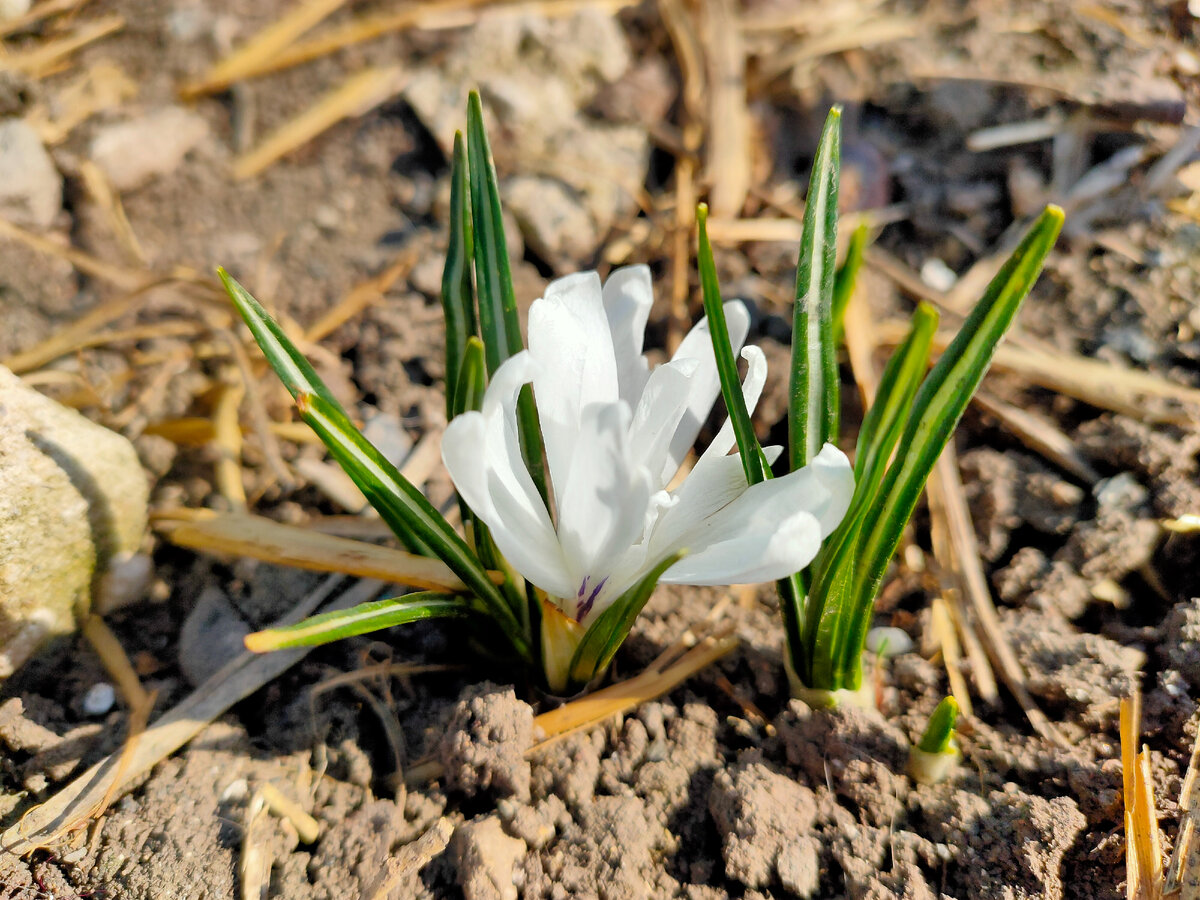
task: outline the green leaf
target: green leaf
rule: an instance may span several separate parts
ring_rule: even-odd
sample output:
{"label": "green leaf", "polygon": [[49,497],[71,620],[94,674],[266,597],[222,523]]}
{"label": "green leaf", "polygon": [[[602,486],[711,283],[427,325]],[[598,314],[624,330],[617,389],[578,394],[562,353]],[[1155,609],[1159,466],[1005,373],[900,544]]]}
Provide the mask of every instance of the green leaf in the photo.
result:
{"label": "green leaf", "polygon": [[954,736],[959,710],[958,702],[952,697],[946,697],[939,703],[931,717],[918,745],[918,749],[925,753],[936,754],[946,753]]}
{"label": "green leaf", "polygon": [[302,394],[308,394],[318,396],[346,416],[345,412],[309,363],[284,333],[278,324],[241,284],[231,277],[224,268],[218,268],[218,275],[227,292],[273,369],[294,398]]}
{"label": "green leaf", "polygon": [[454,141],[451,180],[449,238],[441,288],[441,295],[445,324],[446,358],[446,398],[448,419],[454,417],[455,393],[467,341],[476,335],[475,313],[471,277],[471,267],[473,256],[473,244],[469,188],[469,167],[463,134],[457,132]]}
{"label": "green leaf", "polygon": [[[488,374],[492,375],[504,360],[520,352],[523,346],[506,242],[497,176],[483,119],[482,104],[478,91],[471,91],[468,100],[468,154],[470,173],[471,212],[473,221],[475,275],[480,331],[485,345]],[[525,385],[518,398],[518,425],[523,458],[543,500],[548,497],[541,431],[531,389]]]}
{"label": "green leaf", "polygon": [[909,333],[890,359],[881,378],[876,398],[864,418],[856,450],[855,488],[850,507],[839,526],[825,542],[811,567],[813,588],[807,603],[805,633],[808,637],[795,645],[801,650],[792,654],[792,667],[810,687],[837,688],[809,681],[817,671],[826,679],[834,669],[829,653],[837,644],[837,636],[852,605],[850,571],[856,563],[858,543],[866,510],[876,502],[880,482],[911,408],[913,399],[927,367],[930,346],[938,321],[937,311],[927,304],[921,304],[914,313]]}
{"label": "green leaf", "polygon": [[454,387],[454,402],[450,410],[450,420],[466,412],[481,410],[487,382],[483,343],[477,336],[471,336],[465,342],[461,356],[457,377]]}
{"label": "green leaf", "polygon": [[756,484],[769,477],[760,445],[755,435],[739,379],[718,282],[712,250],[707,231],[707,205],[699,204],[697,211],[699,234],[698,262],[704,309],[706,314],[723,396],[736,438],[748,484]]}
{"label": "green leaf", "polygon": [[318,646],[348,637],[364,634],[394,626],[434,618],[463,618],[471,615],[473,611],[468,601],[461,596],[432,592],[418,592],[395,598],[368,602],[346,609],[316,615],[289,626],[255,632],[245,638],[245,646],[254,653],[262,653],[289,648]]}
{"label": "green leaf", "polygon": [[852,592],[854,607],[848,611],[849,624],[835,651],[837,678],[849,679],[844,686],[857,687],[861,674],[860,658],[878,588],[929,475],[990,364],[992,356],[1040,272],[1061,230],[1064,215],[1061,209],[1051,205],[1042,214],[991,283],[917,393],[893,463],[889,467],[879,489],[878,500],[866,509]]}
{"label": "green leaf", "polygon": [[529,659],[529,646],[519,624],[498,588],[471,549],[421,493],[375,448],[354,428],[341,412],[331,407],[321,397],[303,394],[297,399],[301,415],[319,436],[333,457],[359,488],[388,525],[402,541],[414,537],[445,563],[481,601],[506,633],[518,653]]}
{"label": "green leaf", "polygon": [[910,412],[913,400],[927,369],[931,345],[939,320],[939,314],[930,304],[921,302],[913,313],[909,331],[901,345],[895,350],[884,369],[876,396],[862,423],[857,444],[855,464],[856,493],[862,492],[866,503],[870,503]]}
{"label": "green leaf", "polygon": [[832,313],[834,284],[840,166],[840,106],[831,109],[824,126],[813,167],[806,204],[798,263],[793,326],[788,418],[791,471],[799,470],[818,454],[825,443],[836,439],[839,413],[839,388]]}
{"label": "green leaf", "polygon": [[863,263],[865,251],[869,238],[869,227],[865,221],[859,224],[851,235],[845,259],[837,271],[834,283],[832,305],[832,320],[835,346],[841,343],[843,338],[845,313],[856,286],[858,273]]}
{"label": "green leaf", "polygon": [[629,633],[634,623],[648,601],[662,575],[673,565],[686,555],[686,551],[680,551],[666,558],[612,603],[591,625],[575,650],[568,669],[572,683],[584,686],[605,669]]}

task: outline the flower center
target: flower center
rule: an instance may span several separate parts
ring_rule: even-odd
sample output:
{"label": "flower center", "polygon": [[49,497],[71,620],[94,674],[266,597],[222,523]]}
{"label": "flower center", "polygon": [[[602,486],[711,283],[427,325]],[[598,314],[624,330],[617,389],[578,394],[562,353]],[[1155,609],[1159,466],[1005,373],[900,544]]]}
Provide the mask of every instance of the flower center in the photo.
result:
{"label": "flower center", "polygon": [[602,578],[589,590],[589,582],[592,576],[585,575],[577,592],[577,609],[575,617],[576,621],[582,622],[590,612],[596,599],[608,580],[608,576]]}

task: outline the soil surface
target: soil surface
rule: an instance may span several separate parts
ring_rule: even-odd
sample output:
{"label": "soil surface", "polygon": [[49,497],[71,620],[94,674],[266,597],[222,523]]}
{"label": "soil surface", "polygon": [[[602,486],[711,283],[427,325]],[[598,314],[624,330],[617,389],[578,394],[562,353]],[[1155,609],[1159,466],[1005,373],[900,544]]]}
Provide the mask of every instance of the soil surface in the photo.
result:
{"label": "soil surface", "polygon": [[[45,193],[0,215],[120,269],[101,273],[7,237],[0,238],[0,358],[10,360],[130,290],[120,275],[228,268],[300,333],[362,282],[407,259],[380,299],[311,345],[314,363],[395,459],[444,423],[440,266],[446,239],[447,141],[463,120],[467,88],[482,88],[507,199],[517,295],[526,306],[551,277],[582,268],[650,262],[659,286],[648,342],[661,349],[677,334],[670,312],[676,187],[692,115],[707,116],[709,90],[689,98],[696,59],[683,66],[662,12],[680,8],[707,49],[717,8],[740,14],[751,149],[742,219],[795,217],[820,124],[831,102],[846,104],[844,209],[872,211],[882,225],[859,290],[874,323],[900,322],[920,296],[960,310],[978,296],[977,271],[1045,201],[1064,204],[1069,226],[1019,319],[1020,339],[1199,388],[1200,172],[1186,147],[1163,163],[1200,114],[1200,23],[1183,3],[954,2],[838,4],[823,22],[801,0],[690,3],[632,3],[615,14],[578,4],[560,15],[473,8],[436,28],[413,28],[183,104],[177,90],[291,6],[278,0],[92,0],[78,21],[120,14],[125,25],[37,76],[0,72],[0,112],[14,119],[64,121],[79,83],[103,82],[117,97],[51,141]],[[929,606],[939,590],[926,512],[921,512],[877,607],[877,623],[906,631],[913,649],[868,663],[879,709],[818,712],[788,697],[776,600],[771,589],[735,591],[725,615],[742,641],[737,650],[663,698],[527,758],[545,700],[500,665],[431,671],[375,664],[460,664],[467,636],[452,625],[422,624],[324,647],[234,708],[63,844],[20,860],[0,850],[0,898],[226,898],[259,883],[266,898],[691,898],[1070,898],[1104,900],[1126,896],[1118,701],[1139,687],[1165,850],[1176,835],[1181,779],[1200,724],[1200,535],[1165,531],[1160,522],[1200,513],[1200,427],[1164,402],[1121,403],[1117,385],[1087,398],[1011,369],[988,376],[986,394],[1065,434],[1083,466],[1065,462],[1002,415],[973,405],[955,439],[988,584],[1032,698],[1068,746],[1040,737],[1009,689],[981,700],[981,673],[963,665],[975,705],[960,734],[964,760],[946,784],[920,787],[906,775],[908,749],[949,687]],[[215,475],[220,449],[180,424],[210,417],[237,368],[227,305],[188,279],[146,290],[98,341],[22,371],[30,383],[133,439],[153,485],[152,506],[229,508]],[[245,633],[281,616],[320,579],[251,561],[215,560],[157,542],[149,596],[107,617],[162,714],[229,659]],[[0,829],[124,741],[129,710],[84,701],[107,674],[82,637],[57,643],[0,686]],[[290,523],[359,513],[311,442],[264,438],[253,417],[290,422],[288,399],[251,351],[252,395],[243,406],[242,482],[253,510]],[[746,299],[773,373],[756,418],[761,438],[781,438],[796,245],[757,229],[746,242],[717,241],[724,292]],[[234,160],[357,70],[392,65],[403,71],[395,96],[337,124],[246,181],[233,177]],[[660,588],[614,665],[615,677],[632,676],[729,595],[729,591]],[[315,842],[255,803],[269,784],[317,819]],[[59,19],[4,39],[13,52],[43,47],[74,25]],[[94,163],[119,194],[128,230],[87,184]],[[405,784],[405,769],[430,754],[445,768],[439,781]],[[861,414],[847,363],[844,418],[852,431]],[[333,14],[325,28],[388,6],[362,2]],[[729,171],[707,171],[702,147],[698,186],[725,183]],[[451,499],[440,470],[426,484],[434,503]],[[1035,122],[1032,140],[997,128]],[[700,307],[692,273],[687,316]]]}

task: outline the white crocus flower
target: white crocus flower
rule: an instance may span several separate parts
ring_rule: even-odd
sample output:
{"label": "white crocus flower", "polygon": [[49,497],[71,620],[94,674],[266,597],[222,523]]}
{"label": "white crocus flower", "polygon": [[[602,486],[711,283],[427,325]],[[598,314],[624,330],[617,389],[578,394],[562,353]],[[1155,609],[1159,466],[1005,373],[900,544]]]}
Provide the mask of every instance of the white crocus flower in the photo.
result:
{"label": "white crocus flower", "polygon": [[[676,490],[667,491],[721,390],[706,319],[692,329],[669,362],[651,370],[642,352],[644,330],[653,298],[649,268],[638,265],[613,271],[604,287],[595,271],[554,280],[529,310],[529,348],[501,364],[487,389],[481,411],[456,416],[445,431],[442,458],[462,498],[489,528],[497,547],[514,569],[547,594],[565,617],[546,616],[542,638],[560,646],[547,654],[547,674],[559,681],[549,669],[562,667],[589,624],[619,596],[670,555],[685,549],[686,555],[663,574],[662,582],[699,585],[767,582],[806,567],[848,508],[853,488],[852,470],[844,454],[827,444],[807,468],[749,487],[728,421]],[[534,485],[520,453],[516,408],[518,393],[530,381],[540,419],[554,503],[553,521]],[[741,352],[749,367],[742,390],[752,411],[765,383],[766,361],[762,351],[750,345]],[[749,316],[742,303],[724,304],[735,351],[748,335]],[[768,447],[765,455],[773,463],[782,448]]]}

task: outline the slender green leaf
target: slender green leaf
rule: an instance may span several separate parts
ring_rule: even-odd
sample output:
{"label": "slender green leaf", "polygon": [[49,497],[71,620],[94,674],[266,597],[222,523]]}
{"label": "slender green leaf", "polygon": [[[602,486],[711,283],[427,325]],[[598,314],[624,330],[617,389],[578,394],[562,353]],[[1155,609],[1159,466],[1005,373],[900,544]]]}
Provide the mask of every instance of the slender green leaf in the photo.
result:
{"label": "slender green leaf", "polygon": [[451,176],[449,239],[442,280],[441,295],[445,324],[446,358],[446,398],[448,419],[454,417],[455,393],[467,340],[477,334],[471,276],[473,244],[469,187],[469,165],[463,135],[457,132],[454,141]]}
{"label": "slender green leaf", "polygon": [[958,702],[952,697],[946,697],[939,703],[931,717],[918,745],[918,749],[925,753],[936,754],[946,753],[954,736],[959,710]]}
{"label": "slender green leaf", "polygon": [[860,659],[876,593],[928,477],[989,366],[998,343],[1010,325],[1039,274],[1060,232],[1064,216],[1060,208],[1051,206],[1044,211],[989,286],[955,338],[924,381],[915,398],[898,450],[879,490],[879,500],[866,509],[853,593],[854,608],[848,611],[849,624],[834,651],[839,678],[847,679],[846,687],[857,687],[861,674]]}
{"label": "slender green leaf", "polygon": [[468,411],[481,410],[487,382],[483,343],[477,336],[470,336],[464,344],[454,390],[454,403],[450,409],[450,420]]}
{"label": "slender green leaf", "polygon": [[869,240],[869,228],[866,222],[861,222],[851,235],[845,259],[837,271],[834,282],[832,306],[832,320],[835,346],[841,343],[843,338],[845,313],[856,286],[858,273],[863,262],[866,247]]}
{"label": "slender green leaf", "polygon": [[790,464],[793,471],[803,467],[818,454],[825,443],[837,437],[839,411],[839,389],[832,312],[834,286],[840,164],[840,106],[831,109],[824,126],[810,179],[798,262],[792,342],[792,355],[789,392],[789,432]]}
{"label": "slender green leaf", "polygon": [[612,603],[591,625],[577,647],[568,668],[572,683],[584,686],[605,669],[627,636],[638,616],[648,601],[662,575],[685,555],[686,551],[680,551],[666,558]]}
{"label": "slender green leaf", "polygon": [[390,627],[433,618],[464,618],[473,612],[468,601],[461,596],[431,592],[418,592],[394,598],[368,602],[346,609],[316,615],[289,626],[256,632],[245,637],[245,646],[253,652],[261,653],[290,648],[318,646],[349,637],[376,631]]}
{"label": "slender green leaf", "polygon": [[723,396],[736,438],[748,484],[755,484],[767,479],[769,471],[764,462],[761,447],[756,437],[742,391],[721,297],[711,245],[707,232],[707,205],[699,204],[697,211],[699,234],[698,262],[704,308],[706,314]]}
{"label": "slender green leaf", "polygon": [[[468,154],[470,173],[471,212],[473,224],[475,277],[480,330],[485,345],[488,374],[492,375],[504,360],[520,352],[523,346],[505,236],[498,181],[483,118],[482,105],[478,92],[471,91],[468,102]],[[548,497],[541,432],[531,390],[527,385],[518,397],[519,435],[523,458],[543,500]]]}
{"label": "slender green leaf", "polygon": [[807,668],[804,660],[806,653],[803,628],[806,606],[806,588],[803,574],[798,572],[777,582],[777,590],[784,629],[784,648],[791,660],[794,671],[798,673],[806,672]]}
{"label": "slender green leaf", "polygon": [[889,360],[881,377],[876,397],[864,418],[857,442],[855,471],[856,489],[863,492],[867,504],[874,498],[874,492],[908,417],[914,397],[926,372],[932,342],[939,320],[938,312],[930,304],[921,302],[913,314],[908,334]]}
{"label": "slender green leaf", "polygon": [[421,493],[336,410],[319,397],[303,394],[297,399],[301,415],[319,436],[333,457],[352,479],[384,520],[403,542],[407,536],[416,538],[446,564],[484,604],[521,655],[529,657],[529,646],[513,613],[503,596],[471,549]]}
{"label": "slender green leaf", "polygon": [[345,412],[309,363],[284,333],[279,325],[253,297],[248,291],[222,268],[218,268],[218,275],[230,297],[271,366],[293,397],[303,394],[316,395],[345,415]]}

